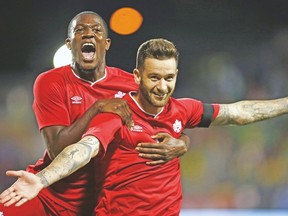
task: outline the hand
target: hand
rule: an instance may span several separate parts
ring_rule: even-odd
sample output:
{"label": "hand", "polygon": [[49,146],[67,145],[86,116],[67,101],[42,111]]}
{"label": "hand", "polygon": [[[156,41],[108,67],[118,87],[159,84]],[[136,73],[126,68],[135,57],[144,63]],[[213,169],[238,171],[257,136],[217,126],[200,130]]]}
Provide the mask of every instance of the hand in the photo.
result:
{"label": "hand", "polygon": [[20,206],[29,200],[30,200],[37,196],[37,195],[43,187],[41,183],[40,178],[33,174],[22,170],[18,170],[20,171],[7,171],[6,174],[7,176],[18,177],[18,180],[11,186],[0,194],[0,203],[4,203],[4,206],[9,206],[15,203],[16,203],[15,206]]}
{"label": "hand", "polygon": [[187,152],[188,148],[186,144],[183,140],[179,139],[177,139],[166,133],[158,133],[158,134],[151,137],[154,139],[159,141],[161,142],[155,143],[139,143],[136,148],[137,151],[139,151],[139,156],[143,158],[150,159],[153,161],[149,161],[145,164],[151,165],[154,165],[163,164],[177,157],[181,156],[185,153]]}
{"label": "hand", "polygon": [[132,113],[130,109],[126,100],[118,98],[115,98],[111,99],[99,99],[95,104],[98,110],[98,113],[108,112],[117,114],[118,115],[121,117],[123,123],[129,128],[133,127],[134,124],[132,118]]}

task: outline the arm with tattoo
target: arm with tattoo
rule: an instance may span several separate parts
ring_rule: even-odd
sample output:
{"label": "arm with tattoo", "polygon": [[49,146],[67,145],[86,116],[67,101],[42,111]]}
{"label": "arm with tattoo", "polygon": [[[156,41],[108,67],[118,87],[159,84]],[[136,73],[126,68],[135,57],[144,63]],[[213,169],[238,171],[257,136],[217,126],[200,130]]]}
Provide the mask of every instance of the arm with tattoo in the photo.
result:
{"label": "arm with tattoo", "polygon": [[50,165],[35,175],[37,175],[41,180],[41,182],[45,188],[46,187],[63,178],[68,176],[74,172],[88,163],[92,158],[98,154],[100,145],[99,141],[96,137],[92,136],[86,136],[77,143],[71,145],[67,147],[52,161]]}
{"label": "arm with tattoo", "polygon": [[98,154],[100,145],[99,141],[96,137],[90,136],[86,136],[78,142],[67,147],[60,153],[57,156],[51,163],[51,164],[44,169],[38,173],[36,175],[23,170],[17,171],[8,171],[5,173],[9,176],[18,177],[17,181],[10,187],[4,191],[0,195],[0,203],[2,203],[6,206],[9,206],[15,203],[16,206],[19,206],[32,199],[37,196],[41,189],[47,187],[57,181],[71,174],[88,163],[92,158]]}
{"label": "arm with tattoo", "polygon": [[240,101],[235,103],[229,104],[220,104],[220,108],[219,113],[215,120],[210,124],[214,126],[231,125],[244,125],[264,120],[283,115],[288,113],[288,98],[279,98],[281,99],[267,100],[252,100]]}

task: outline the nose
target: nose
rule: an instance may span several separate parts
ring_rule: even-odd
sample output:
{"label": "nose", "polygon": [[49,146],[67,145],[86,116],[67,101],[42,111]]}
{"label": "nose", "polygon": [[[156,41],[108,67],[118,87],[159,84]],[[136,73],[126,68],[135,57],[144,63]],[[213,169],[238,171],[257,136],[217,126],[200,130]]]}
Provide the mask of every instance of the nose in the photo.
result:
{"label": "nose", "polygon": [[91,28],[90,27],[86,27],[84,30],[83,34],[82,35],[82,39],[88,39],[94,37],[94,34]]}
{"label": "nose", "polygon": [[94,37],[94,35],[92,34],[84,34],[86,33],[82,34],[82,39],[89,39]]}
{"label": "nose", "polygon": [[159,92],[160,91],[162,93],[166,93],[168,88],[166,80],[163,78],[160,80],[159,81],[159,82],[157,86]]}

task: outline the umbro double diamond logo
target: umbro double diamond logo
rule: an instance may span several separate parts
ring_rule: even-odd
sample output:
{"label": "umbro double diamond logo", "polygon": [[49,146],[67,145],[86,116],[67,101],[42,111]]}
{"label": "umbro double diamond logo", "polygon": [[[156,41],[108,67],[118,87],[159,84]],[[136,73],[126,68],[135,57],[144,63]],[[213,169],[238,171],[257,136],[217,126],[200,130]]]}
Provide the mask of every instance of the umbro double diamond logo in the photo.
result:
{"label": "umbro double diamond logo", "polygon": [[[81,104],[82,102],[82,98],[79,96],[74,96],[70,99],[72,100],[72,104]],[[1,216],[1,215],[0,214],[0,216]]]}

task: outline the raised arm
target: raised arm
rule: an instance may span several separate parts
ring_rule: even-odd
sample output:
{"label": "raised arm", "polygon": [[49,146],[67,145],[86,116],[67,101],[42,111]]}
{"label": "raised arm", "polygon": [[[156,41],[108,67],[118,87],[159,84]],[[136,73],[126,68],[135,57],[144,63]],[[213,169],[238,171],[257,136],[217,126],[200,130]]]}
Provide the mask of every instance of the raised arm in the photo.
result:
{"label": "raised arm", "polygon": [[270,100],[247,100],[229,104],[220,104],[220,108],[218,116],[212,122],[211,126],[235,125],[244,125],[264,120],[283,115],[288,113],[288,98],[287,97],[278,99]]}
{"label": "raised arm", "polygon": [[97,114],[105,112],[109,112],[114,113],[120,116],[125,124],[129,127],[133,124],[132,115],[126,101],[122,99],[100,99],[92,105],[84,114],[82,117],[69,126],[52,126],[46,127],[41,130],[41,134],[43,135],[46,145],[48,152],[50,158],[53,159],[66,147],[71,144],[80,141],[81,137],[88,127],[93,117]]}
{"label": "raised arm", "polygon": [[37,196],[40,190],[54,183],[59,180],[68,176],[74,172],[88,163],[92,158],[98,154],[100,145],[99,141],[96,137],[92,136],[86,136],[78,142],[66,147],[51,163],[50,165],[35,175],[31,173],[24,171],[7,171],[7,175],[11,176],[18,177],[18,180],[10,187],[6,190],[1,193],[0,198],[0,202],[5,204],[5,206],[9,206],[15,203],[17,207],[32,199]]}
{"label": "raised arm", "polygon": [[[33,93],[34,97],[33,108],[39,127],[41,127],[41,134],[43,135],[49,156],[52,160],[68,145],[78,142],[81,138],[83,134],[87,129],[91,121],[94,117],[96,115],[103,112],[109,112],[117,114],[121,117],[123,122],[127,125],[133,124],[131,112],[125,100],[119,98],[103,99],[98,99],[93,105],[91,100],[87,103],[92,105],[84,111],[76,111],[75,116],[69,111],[69,106],[67,106],[67,95],[66,88],[64,88],[64,84],[63,77],[53,73],[41,73],[36,79],[33,88]],[[68,120],[75,117],[76,121],[71,122]]]}

